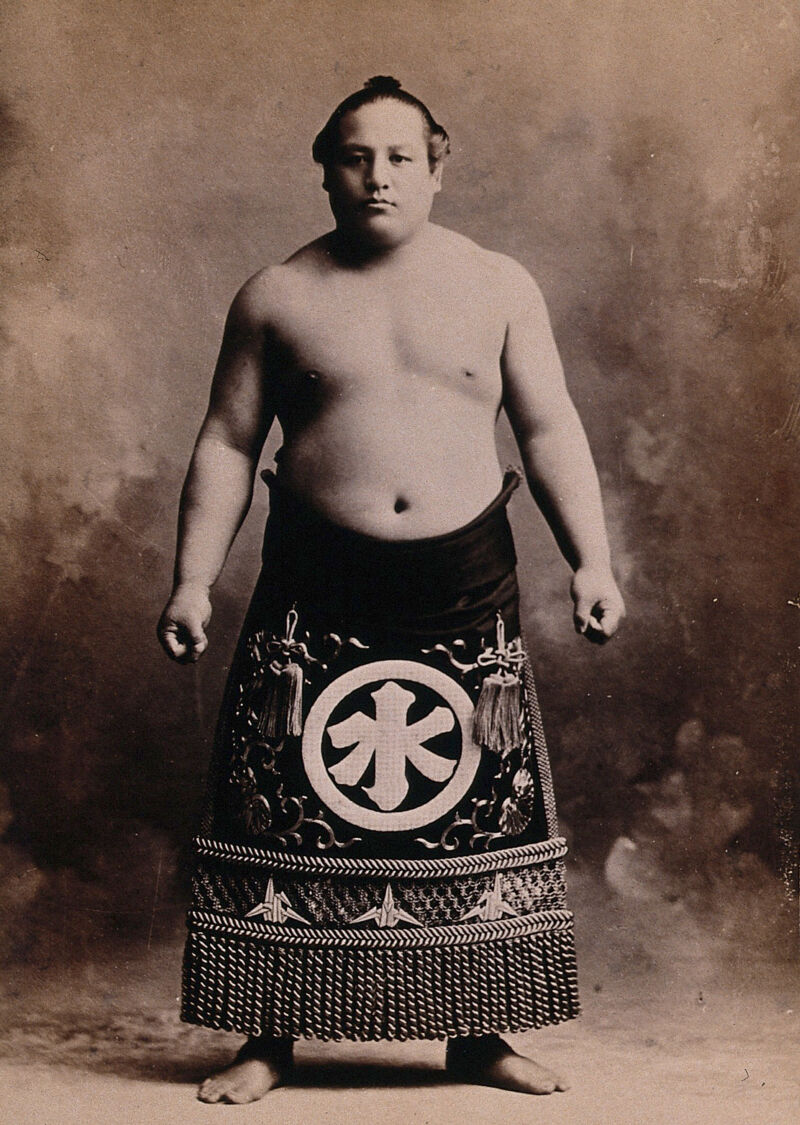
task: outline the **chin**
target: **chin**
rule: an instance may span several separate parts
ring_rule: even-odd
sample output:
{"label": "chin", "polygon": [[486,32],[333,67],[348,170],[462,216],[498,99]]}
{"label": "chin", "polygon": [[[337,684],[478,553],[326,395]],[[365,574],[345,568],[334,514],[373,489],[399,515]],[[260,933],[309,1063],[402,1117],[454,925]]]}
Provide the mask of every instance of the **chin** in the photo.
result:
{"label": "chin", "polygon": [[413,238],[419,228],[400,225],[393,221],[393,216],[379,216],[364,222],[363,220],[353,225],[350,229],[351,236],[370,246],[382,249],[390,249],[401,245]]}
{"label": "chin", "polygon": [[390,249],[394,247],[399,246],[408,241],[411,236],[410,232],[401,232],[390,230],[380,230],[368,229],[359,231],[359,238],[365,243],[376,248],[385,249]]}

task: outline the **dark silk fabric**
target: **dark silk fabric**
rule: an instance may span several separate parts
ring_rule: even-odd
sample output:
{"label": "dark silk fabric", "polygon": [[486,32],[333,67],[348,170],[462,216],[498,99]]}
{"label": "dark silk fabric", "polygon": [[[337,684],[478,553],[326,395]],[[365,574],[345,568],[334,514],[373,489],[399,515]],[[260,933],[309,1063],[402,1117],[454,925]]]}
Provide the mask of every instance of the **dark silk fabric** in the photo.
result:
{"label": "dark silk fabric", "polygon": [[271,490],[270,514],[265,531],[262,572],[251,609],[251,619],[298,604],[306,613],[319,614],[328,623],[339,621],[349,628],[371,626],[413,640],[441,640],[468,633],[492,636],[498,611],[503,615],[508,638],[519,632],[516,555],[506,507],[521,478],[516,470],[507,470],[501,492],[475,519],[454,531],[432,537],[410,540],[381,540],[335,524],[285,488],[272,473],[263,474]]}

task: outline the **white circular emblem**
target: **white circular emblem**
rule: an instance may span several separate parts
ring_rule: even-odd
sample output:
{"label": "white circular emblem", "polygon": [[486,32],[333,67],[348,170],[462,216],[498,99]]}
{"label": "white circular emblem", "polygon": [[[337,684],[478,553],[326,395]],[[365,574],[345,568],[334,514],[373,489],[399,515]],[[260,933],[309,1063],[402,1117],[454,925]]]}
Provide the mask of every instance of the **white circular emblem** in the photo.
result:
{"label": "white circular emblem", "polygon": [[478,768],[481,752],[471,738],[474,705],[464,690],[448,675],[425,664],[402,660],[385,660],[362,665],[343,674],[321,691],[306,719],[302,743],[303,764],[308,777],[318,796],[330,810],[351,824],[375,831],[401,831],[423,827],[451,810],[468,792]]}

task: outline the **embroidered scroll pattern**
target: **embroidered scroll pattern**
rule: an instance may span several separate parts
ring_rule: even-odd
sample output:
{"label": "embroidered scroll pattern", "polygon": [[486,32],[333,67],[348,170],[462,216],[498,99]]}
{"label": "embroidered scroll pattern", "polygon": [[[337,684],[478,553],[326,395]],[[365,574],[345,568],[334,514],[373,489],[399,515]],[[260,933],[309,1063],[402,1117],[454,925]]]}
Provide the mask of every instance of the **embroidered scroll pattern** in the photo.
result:
{"label": "embroidered scroll pattern", "polygon": [[[304,838],[311,837],[317,850],[344,849],[356,843],[359,837],[341,840],[323,815],[310,815],[308,795],[288,795],[280,775],[280,759],[283,754],[299,754],[299,737],[290,734],[278,739],[265,738],[259,709],[265,676],[269,675],[269,666],[280,643],[261,629],[248,638],[242,672],[233,709],[232,740],[233,760],[229,780],[239,793],[241,819],[247,834],[285,845],[300,845]],[[316,656],[310,651],[311,635],[307,631],[300,640],[291,639],[291,656],[302,666],[304,679],[310,682],[349,645],[362,650],[367,647],[355,638],[343,639],[336,634],[326,634],[323,640],[324,655]]]}
{"label": "embroidered scroll pattern", "polygon": [[[276,641],[271,634],[259,629],[248,638],[232,710],[230,782],[237,792],[238,814],[247,835],[292,849],[310,843],[321,852],[347,849],[362,839],[358,835],[340,839],[316,793],[304,793],[284,782],[286,759],[296,764],[300,751],[300,737],[290,734],[278,739],[265,737],[260,707],[269,662],[275,659]],[[483,750],[484,764],[488,763],[492,773],[480,795],[465,798],[455,807],[445,827],[433,834],[421,827],[413,842],[427,851],[440,850],[449,853],[465,850],[480,851],[523,834],[534,816],[536,793],[533,733],[523,687],[520,720],[522,736],[519,746],[498,754]],[[420,658],[459,682],[473,701],[479,696],[482,682],[502,660],[520,663],[526,658],[519,637],[498,649],[483,641],[478,651],[458,637],[448,646],[438,644],[421,650]],[[331,680],[332,670],[343,658],[370,649],[358,638],[329,633],[319,636],[297,630],[291,639],[291,658],[300,665],[312,698]],[[352,667],[352,659],[343,666]]]}
{"label": "embroidered scroll pattern", "polygon": [[[472,849],[489,847],[493,842],[521,835],[529,825],[534,813],[536,795],[533,760],[533,733],[530,726],[525,689],[523,685],[520,716],[522,733],[521,746],[498,757],[489,796],[484,798],[472,797],[472,810],[467,814],[455,816],[436,839],[418,836],[415,841],[428,849],[441,849],[447,852],[455,851],[465,843]],[[459,639],[450,646],[439,644],[422,651],[429,656],[437,655],[448,663],[471,688],[474,695],[479,691],[483,676],[490,674],[493,667],[503,661],[521,666],[526,659],[520,638],[515,638],[499,651],[484,642],[475,660],[469,660],[467,644]]]}

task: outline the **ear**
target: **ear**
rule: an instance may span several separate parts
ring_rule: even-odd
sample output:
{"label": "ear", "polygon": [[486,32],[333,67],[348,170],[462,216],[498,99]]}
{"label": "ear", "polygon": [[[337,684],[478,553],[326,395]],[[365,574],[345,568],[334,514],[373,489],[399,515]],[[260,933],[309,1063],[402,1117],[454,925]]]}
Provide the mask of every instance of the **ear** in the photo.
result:
{"label": "ear", "polygon": [[437,193],[441,190],[442,182],[443,160],[439,160],[432,170],[431,175],[434,181],[434,193]]}

